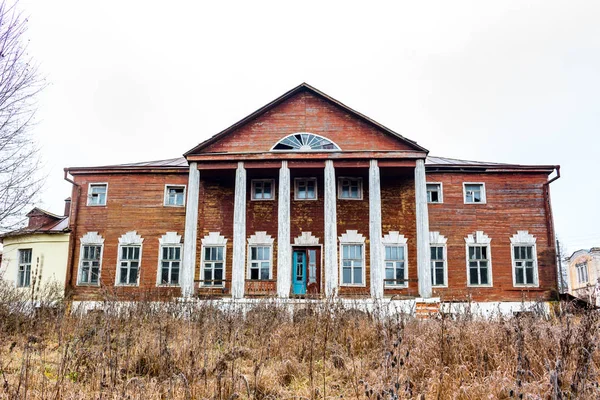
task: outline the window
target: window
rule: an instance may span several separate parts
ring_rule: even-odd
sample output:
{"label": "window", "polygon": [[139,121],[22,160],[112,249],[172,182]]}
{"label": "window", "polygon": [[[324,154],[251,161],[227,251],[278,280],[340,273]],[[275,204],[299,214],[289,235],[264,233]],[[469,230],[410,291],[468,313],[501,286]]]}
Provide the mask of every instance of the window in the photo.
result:
{"label": "window", "polygon": [[295,200],[317,200],[317,182],[316,178],[295,178]]}
{"label": "window", "polygon": [[358,178],[340,177],[338,180],[338,199],[345,199],[362,200],[363,197],[362,192],[362,178]]}
{"label": "window", "polygon": [[536,241],[535,237],[527,232],[529,231],[517,231],[517,233],[511,237],[513,276],[513,286],[537,286],[538,284],[537,262]]}
{"label": "window", "polygon": [[81,249],[82,253],[80,260],[79,276],[78,285],[98,285],[99,281],[102,246],[100,245],[82,245]]}
{"label": "window", "polygon": [[588,282],[588,274],[587,261],[582,263],[577,263],[576,266],[577,275],[578,283],[583,284],[587,284]]}
{"label": "window", "polygon": [[442,184],[440,183],[428,183],[426,184],[427,196],[427,202],[430,203],[442,203],[443,201],[442,188]]}
{"label": "window", "polygon": [[217,247],[204,247],[203,266],[203,286],[216,286],[218,287],[223,286],[224,272],[224,247],[221,246]]}
{"label": "window", "polygon": [[260,231],[251,236],[248,240],[248,278],[252,280],[267,280],[272,278],[272,249],[274,239],[264,231]]}
{"label": "window", "polygon": [[405,246],[385,246],[385,282],[386,286],[406,286],[405,250]]}
{"label": "window", "polygon": [[271,151],[331,151],[340,150],[339,146],[338,146],[330,140],[318,135],[306,132],[300,132],[298,133],[292,134],[285,137],[279,141],[272,147]]}
{"label": "window", "polygon": [[117,267],[117,271],[116,285],[137,285],[139,280],[139,275],[141,260],[141,250],[143,239],[136,231],[130,231],[123,235],[119,239],[119,255]]}
{"label": "window", "polygon": [[185,185],[165,185],[165,191],[164,206],[184,206],[185,202]]}
{"label": "window", "polygon": [[365,286],[365,257],[364,246],[365,238],[355,230],[349,230],[340,237],[341,271],[341,284],[347,286]]}
{"label": "window", "polygon": [[175,286],[179,285],[179,281],[181,260],[181,246],[161,246],[161,272],[160,284],[165,285],[171,285]]}
{"label": "window", "polygon": [[29,287],[31,284],[31,269],[32,253],[32,249],[21,249],[18,251],[19,261],[18,268],[17,287]]}
{"label": "window", "polygon": [[107,195],[107,183],[90,183],[88,191],[88,199],[87,206],[102,206],[106,205]]}
{"label": "window", "polygon": [[470,235],[465,239],[467,244],[467,264],[468,286],[491,286],[492,284],[491,257],[490,248],[491,239],[481,231],[477,231],[474,235]]}
{"label": "window", "polygon": [[486,203],[485,187],[484,183],[469,183],[463,183],[464,191],[464,204],[482,203]]}
{"label": "window", "polygon": [[274,180],[270,179],[261,179],[259,180],[251,180],[251,194],[252,192],[251,200],[274,200]]}
{"label": "window", "polygon": [[431,254],[430,254],[432,285],[435,286],[446,286],[445,270],[444,246],[435,246],[431,246],[430,249]]}

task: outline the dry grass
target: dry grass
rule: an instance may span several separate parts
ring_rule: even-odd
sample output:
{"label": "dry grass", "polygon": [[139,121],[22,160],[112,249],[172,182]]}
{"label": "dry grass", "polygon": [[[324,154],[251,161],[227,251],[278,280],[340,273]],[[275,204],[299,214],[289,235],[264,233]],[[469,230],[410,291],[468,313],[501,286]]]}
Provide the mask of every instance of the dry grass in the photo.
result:
{"label": "dry grass", "polygon": [[0,397],[26,399],[233,399],[326,398],[385,399],[407,398],[436,399],[530,398],[538,399],[600,398],[598,379],[599,351],[597,347],[599,320],[598,313],[589,311],[579,316],[565,316],[548,320],[533,316],[483,321],[466,318],[457,320],[439,319],[420,321],[402,313],[391,317],[362,313],[331,301],[305,306],[292,316],[276,304],[264,301],[245,315],[238,309],[220,310],[210,303],[192,307],[184,304],[166,303],[159,309],[143,302],[117,311],[109,301],[105,305],[107,312],[76,315],[44,308],[35,314],[0,301]]}

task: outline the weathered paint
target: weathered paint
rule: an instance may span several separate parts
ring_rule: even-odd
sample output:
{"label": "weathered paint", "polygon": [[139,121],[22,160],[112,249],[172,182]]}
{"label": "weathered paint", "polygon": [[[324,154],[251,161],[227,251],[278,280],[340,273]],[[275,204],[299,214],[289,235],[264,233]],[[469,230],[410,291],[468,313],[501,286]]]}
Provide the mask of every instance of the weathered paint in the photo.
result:
{"label": "weathered paint", "polygon": [[287,165],[287,161],[283,161],[279,173],[278,212],[278,218],[277,277],[277,292],[279,297],[285,298],[289,296],[291,281],[291,266],[290,223],[290,171]]}
{"label": "weathered paint", "polygon": [[197,167],[197,163],[193,162],[190,165],[188,180],[186,206],[183,255],[182,268],[180,276],[181,294],[184,297],[189,297],[193,295],[194,287],[194,274],[196,267],[196,253],[198,226],[198,205],[200,181],[200,172]]}
{"label": "weathered paint", "polygon": [[371,297],[378,299],[383,297],[384,287],[384,279],[385,269],[383,263],[383,247],[381,243],[382,234],[381,209],[380,174],[377,160],[370,160],[369,175],[369,227],[370,249]]}
{"label": "weathered paint", "polygon": [[427,202],[426,184],[424,160],[417,160],[415,171],[415,191],[417,238],[417,262],[419,293],[424,299],[432,296],[430,261],[429,236],[429,222]]}
{"label": "weathered paint", "polygon": [[324,242],[325,246],[324,268],[325,272],[325,292],[326,296],[332,296],[337,293],[338,285],[338,270],[337,237],[337,223],[336,202],[337,196],[335,171],[332,160],[328,160],[325,165],[324,182],[324,195],[325,199],[324,214],[325,238]]}
{"label": "weathered paint", "polygon": [[234,298],[239,299],[244,297],[244,289],[246,258],[246,172],[243,162],[239,162],[236,172],[235,187],[234,220],[233,243],[232,287],[231,293]]}

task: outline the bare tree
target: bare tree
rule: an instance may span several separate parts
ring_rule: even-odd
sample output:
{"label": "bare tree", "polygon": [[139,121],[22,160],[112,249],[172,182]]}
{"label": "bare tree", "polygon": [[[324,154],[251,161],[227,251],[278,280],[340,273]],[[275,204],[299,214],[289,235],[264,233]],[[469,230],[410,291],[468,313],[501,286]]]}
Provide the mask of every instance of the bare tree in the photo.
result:
{"label": "bare tree", "polygon": [[0,231],[13,228],[22,221],[24,210],[33,204],[42,186],[43,180],[39,173],[40,161],[40,150],[32,138],[31,129],[35,108],[35,96],[44,86],[44,81],[39,76],[38,71],[27,51],[27,44],[24,37],[28,20],[18,11],[16,1],[0,0],[0,172]]}

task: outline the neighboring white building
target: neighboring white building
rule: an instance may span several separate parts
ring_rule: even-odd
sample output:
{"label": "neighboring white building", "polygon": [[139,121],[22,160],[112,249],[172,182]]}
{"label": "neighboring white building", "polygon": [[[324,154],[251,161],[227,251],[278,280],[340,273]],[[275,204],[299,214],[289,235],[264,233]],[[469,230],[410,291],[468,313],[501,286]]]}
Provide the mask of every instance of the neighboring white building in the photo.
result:
{"label": "neighboring white building", "polygon": [[[59,216],[38,208],[35,208],[27,214],[29,222],[27,227],[0,235],[0,242],[3,246],[2,257],[0,261],[0,278],[13,287],[34,294],[51,287],[58,288],[62,294],[64,292],[69,240],[69,216]],[[68,213],[68,203],[64,212]]]}
{"label": "neighboring white building", "polygon": [[600,248],[596,247],[587,250],[583,249],[575,252],[567,259],[568,265],[569,291],[572,295],[590,302],[595,302],[596,306],[600,306]]}

